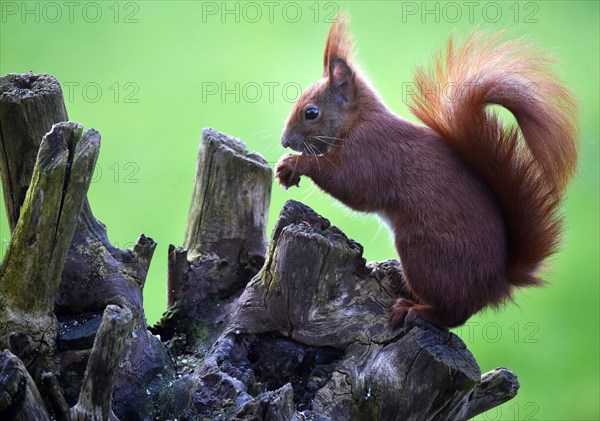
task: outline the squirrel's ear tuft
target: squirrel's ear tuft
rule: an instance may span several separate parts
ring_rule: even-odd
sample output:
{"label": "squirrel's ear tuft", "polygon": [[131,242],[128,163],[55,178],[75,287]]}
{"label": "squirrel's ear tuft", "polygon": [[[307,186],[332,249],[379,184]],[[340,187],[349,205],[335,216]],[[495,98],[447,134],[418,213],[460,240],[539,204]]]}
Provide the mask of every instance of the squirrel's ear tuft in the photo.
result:
{"label": "squirrel's ear tuft", "polygon": [[344,59],[340,58],[335,58],[331,63],[329,73],[329,81],[330,87],[335,95],[336,99],[340,102],[350,102],[353,85],[354,73]]}
{"label": "squirrel's ear tuft", "polygon": [[334,60],[338,58],[342,59],[347,63],[350,59],[352,44],[349,33],[347,28],[348,24],[348,19],[346,13],[339,13],[336,17],[333,24],[331,25],[325,45],[324,56],[324,77],[329,77],[331,68]]}

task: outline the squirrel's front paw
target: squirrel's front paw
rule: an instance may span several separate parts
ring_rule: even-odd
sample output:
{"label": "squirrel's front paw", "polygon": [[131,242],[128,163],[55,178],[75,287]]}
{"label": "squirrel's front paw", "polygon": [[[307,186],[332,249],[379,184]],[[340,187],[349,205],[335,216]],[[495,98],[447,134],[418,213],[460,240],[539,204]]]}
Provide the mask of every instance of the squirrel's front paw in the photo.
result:
{"label": "squirrel's front paw", "polygon": [[280,185],[287,189],[291,186],[299,186],[300,178],[300,174],[298,166],[298,155],[288,154],[282,157],[276,165],[275,170],[275,176]]}

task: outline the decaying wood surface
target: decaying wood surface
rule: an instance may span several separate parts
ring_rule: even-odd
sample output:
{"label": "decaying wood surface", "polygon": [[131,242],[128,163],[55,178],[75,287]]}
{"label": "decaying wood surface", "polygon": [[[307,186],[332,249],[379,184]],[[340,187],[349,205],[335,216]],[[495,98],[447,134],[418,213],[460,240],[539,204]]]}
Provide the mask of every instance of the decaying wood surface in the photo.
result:
{"label": "decaying wood surface", "polygon": [[[37,330],[45,332],[45,340],[56,341],[54,358],[58,363],[59,380],[67,402],[72,405],[76,403],[93,340],[105,307],[110,304],[129,308],[133,315],[133,331],[126,342],[124,354],[115,387],[113,407],[124,416],[147,417],[154,409],[153,399],[166,382],[156,376],[168,377],[174,370],[163,343],[148,331],[143,310],[142,291],[150,261],[156,245],[153,240],[142,235],[132,249],[122,250],[114,247],[108,239],[105,226],[95,218],[85,195],[86,189],[79,192],[84,195],[78,218],[69,228],[74,229],[66,257],[58,290],[54,295],[54,312],[59,322],[57,336],[38,323]],[[7,75],[0,78],[0,169],[7,212],[14,242],[16,226],[22,212],[22,206],[32,178],[33,170],[42,140],[54,124],[68,120],[60,85],[53,76],[28,73]],[[41,235],[39,240],[48,243],[44,247],[52,247],[48,240],[54,236]],[[99,142],[101,134],[91,129],[88,136],[93,136]],[[34,301],[43,300],[28,289],[30,299]],[[31,252],[29,262],[41,258],[37,252]],[[50,188],[61,190],[63,185],[59,182]],[[0,296],[4,295],[6,288],[0,286]],[[58,203],[55,212],[61,211]]]}
{"label": "decaying wood surface", "polygon": [[227,299],[231,290],[239,291],[263,265],[266,250],[265,236],[272,181],[272,170],[262,156],[250,152],[240,140],[206,128],[202,135],[198,156],[196,176],[190,208],[184,247],[169,246],[167,285],[169,312],[153,330],[164,339],[171,339],[177,332],[182,333],[193,342],[197,342],[200,337],[208,334],[214,340],[218,335],[218,328],[207,326],[208,319],[216,316],[223,298]]}
{"label": "decaying wood surface", "polygon": [[390,330],[387,313],[398,295],[406,295],[398,261],[365,263],[362,247],[305,205],[289,200],[281,211],[266,247],[266,226],[272,180],[271,168],[260,155],[250,152],[241,141],[208,128],[203,131],[184,247],[169,247],[168,292],[169,308],[159,323],[147,331],[142,302],[142,289],[156,244],[143,234],[132,249],[120,250],[109,243],[104,226],[95,219],[85,197],[99,148],[100,134],[73,122],[56,124],[67,119],[59,83],[49,75],[24,74],[0,77],[0,169],[12,238],[0,274],[0,346],[7,349],[0,353],[0,419],[65,419],[316,420],[465,420],[512,399],[519,385],[513,373],[503,367],[482,375],[475,360],[458,336],[418,320],[410,329]]}
{"label": "decaying wood surface", "polygon": [[19,219],[13,231],[12,239],[0,270],[0,321],[0,348],[9,349],[24,361],[35,379],[41,378],[41,373],[52,361],[51,356],[55,347],[58,326],[54,311],[54,298],[60,284],[64,264],[74,231],[81,206],[89,185],[99,149],[99,138],[95,132],[86,132],[82,137],[82,127],[76,123],[59,123],[43,138],[32,174],[31,185],[26,194]]}
{"label": "decaying wood surface", "polygon": [[127,307],[122,308],[115,305],[109,305],[105,309],[100,326],[96,334],[91,353],[89,357],[81,390],[77,404],[72,408],[70,418],[76,420],[96,420],[117,419],[112,410],[112,396],[118,365],[121,360],[121,353],[125,339],[132,330],[132,313]]}
{"label": "decaying wood surface", "polygon": [[[461,340],[455,335],[420,321],[408,330],[389,330],[388,312],[398,293],[403,291],[402,276],[397,262],[392,260],[367,265],[362,257],[362,247],[309,208],[297,202],[289,201],[283,208],[273,232],[268,255],[261,271],[248,285],[235,305],[227,328],[199,371],[204,399],[191,403],[186,410],[214,419],[256,419],[413,420],[466,419],[510,399],[518,388],[515,377],[493,377],[501,379],[491,388],[489,382],[482,382],[478,365]],[[482,392],[491,397],[487,405],[477,398]]]}

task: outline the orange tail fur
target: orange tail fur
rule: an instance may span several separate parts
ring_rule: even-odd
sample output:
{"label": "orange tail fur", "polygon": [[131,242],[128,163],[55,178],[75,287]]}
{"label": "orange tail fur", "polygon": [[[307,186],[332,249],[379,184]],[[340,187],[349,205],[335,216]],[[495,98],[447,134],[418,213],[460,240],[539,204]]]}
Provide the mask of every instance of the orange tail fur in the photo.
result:
{"label": "orange tail fur", "polygon": [[[550,67],[552,60],[521,41],[502,42],[503,34],[490,36],[474,35],[458,46],[450,38],[446,54],[436,56],[430,69],[417,68],[415,78],[419,92],[411,98],[410,110],[422,121],[437,132],[463,155],[487,181],[503,210],[508,231],[507,278],[515,286],[538,285],[544,283],[536,274],[541,262],[557,250],[562,224],[558,209],[567,183],[575,171],[578,150],[576,104],[571,94],[562,84]],[[518,127],[503,125],[497,113],[486,107],[493,103],[508,109],[515,117]]]}

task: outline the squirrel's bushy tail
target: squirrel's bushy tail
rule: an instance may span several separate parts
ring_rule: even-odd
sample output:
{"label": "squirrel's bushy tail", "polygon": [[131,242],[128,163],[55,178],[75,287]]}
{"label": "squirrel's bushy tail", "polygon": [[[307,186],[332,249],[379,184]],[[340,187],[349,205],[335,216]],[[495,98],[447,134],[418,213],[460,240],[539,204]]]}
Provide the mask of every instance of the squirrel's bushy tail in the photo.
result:
{"label": "squirrel's bushy tail", "polygon": [[[464,157],[486,180],[502,207],[508,231],[507,280],[515,286],[538,285],[544,282],[535,275],[541,262],[556,251],[561,230],[559,207],[567,182],[575,170],[578,146],[577,139],[577,111],[574,99],[551,69],[552,59],[521,41],[504,41],[501,33],[496,35],[473,35],[458,46],[450,38],[446,53],[435,55],[433,66],[428,69],[418,68],[415,74],[418,91],[408,106],[414,114],[456,148]],[[517,121],[518,127],[504,125],[496,112],[487,106],[498,104],[510,111]]]}

